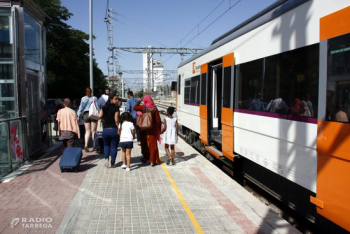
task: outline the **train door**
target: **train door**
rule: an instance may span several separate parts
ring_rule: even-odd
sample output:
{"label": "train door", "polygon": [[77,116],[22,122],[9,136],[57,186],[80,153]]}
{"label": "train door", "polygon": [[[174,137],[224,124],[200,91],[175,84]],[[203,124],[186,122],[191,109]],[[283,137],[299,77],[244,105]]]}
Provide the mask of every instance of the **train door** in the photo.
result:
{"label": "train door", "polygon": [[222,63],[218,63],[220,64],[210,65],[210,71],[209,69],[210,74],[209,97],[209,124],[209,141],[214,143],[216,145],[220,145],[221,147],[222,142],[221,125],[221,121],[222,95]]}

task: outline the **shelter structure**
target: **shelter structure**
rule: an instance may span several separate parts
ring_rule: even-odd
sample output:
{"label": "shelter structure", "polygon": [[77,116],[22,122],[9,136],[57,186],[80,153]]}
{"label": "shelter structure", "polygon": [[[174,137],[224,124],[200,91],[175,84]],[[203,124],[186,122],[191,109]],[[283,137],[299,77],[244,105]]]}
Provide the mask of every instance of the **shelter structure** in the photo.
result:
{"label": "shelter structure", "polygon": [[33,154],[41,149],[42,144],[42,140],[43,125],[41,121],[45,109],[46,101],[46,45],[45,30],[43,23],[47,16],[38,6],[33,0],[19,0],[15,1],[5,0],[0,0],[0,177],[12,171],[21,164]]}

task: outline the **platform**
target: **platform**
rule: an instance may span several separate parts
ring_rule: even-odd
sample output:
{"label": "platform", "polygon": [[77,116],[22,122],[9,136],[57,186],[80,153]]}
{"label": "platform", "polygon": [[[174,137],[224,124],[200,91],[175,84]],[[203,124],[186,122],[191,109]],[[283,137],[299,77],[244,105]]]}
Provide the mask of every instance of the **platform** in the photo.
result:
{"label": "platform", "polygon": [[[121,151],[118,151],[117,168],[109,168],[105,166],[103,156],[95,153],[84,153],[82,164],[82,170],[78,173],[60,173],[58,166],[59,156],[62,152],[62,148],[57,149],[17,177],[0,184],[0,201],[2,205],[0,209],[0,233],[133,233],[269,233],[299,233],[297,230],[271,210],[264,204],[243,188],[196,151],[180,139],[176,149],[176,165],[170,166],[164,164],[153,167],[147,164],[142,164],[139,160],[141,156],[140,148],[135,142],[132,154],[132,165],[130,173],[121,168]],[[166,161],[164,146],[159,145],[162,160]],[[32,224],[43,225],[29,227],[30,219],[43,218]]]}

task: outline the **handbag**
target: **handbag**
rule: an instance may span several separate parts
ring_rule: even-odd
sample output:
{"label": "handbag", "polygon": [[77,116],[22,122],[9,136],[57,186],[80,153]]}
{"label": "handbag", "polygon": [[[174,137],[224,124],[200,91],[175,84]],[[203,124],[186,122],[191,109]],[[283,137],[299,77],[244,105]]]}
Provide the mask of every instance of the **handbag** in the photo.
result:
{"label": "handbag", "polygon": [[98,109],[97,109],[95,101],[94,100],[90,106],[89,111],[89,118],[94,120],[98,120]]}
{"label": "handbag", "polygon": [[145,105],[146,111],[146,112],[142,114],[143,115],[137,117],[136,121],[136,125],[140,128],[140,131],[144,131],[152,129],[152,125],[153,121],[152,112],[154,110],[149,111]]}

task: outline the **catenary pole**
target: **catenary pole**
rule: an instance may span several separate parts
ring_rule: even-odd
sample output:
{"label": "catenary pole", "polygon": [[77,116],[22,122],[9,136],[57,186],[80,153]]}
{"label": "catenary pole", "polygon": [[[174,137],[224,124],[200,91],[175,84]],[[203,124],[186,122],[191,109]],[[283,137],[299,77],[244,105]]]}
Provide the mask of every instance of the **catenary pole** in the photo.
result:
{"label": "catenary pole", "polygon": [[89,9],[89,25],[90,31],[89,36],[89,40],[90,48],[89,46],[90,60],[90,86],[92,90],[92,93],[94,93],[93,76],[93,0],[90,0]]}

